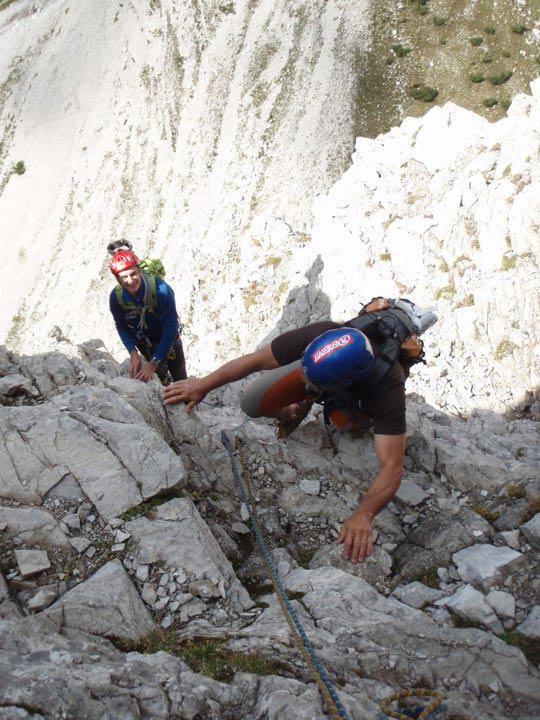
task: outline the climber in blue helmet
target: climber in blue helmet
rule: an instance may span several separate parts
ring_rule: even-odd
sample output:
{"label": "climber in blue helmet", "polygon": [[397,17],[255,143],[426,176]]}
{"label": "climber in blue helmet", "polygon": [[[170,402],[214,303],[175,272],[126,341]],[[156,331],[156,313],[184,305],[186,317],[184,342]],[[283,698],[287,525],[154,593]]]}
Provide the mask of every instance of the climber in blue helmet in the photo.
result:
{"label": "climber in blue helmet", "polygon": [[174,383],[163,391],[165,405],[184,401],[189,412],[212,390],[260,371],[266,371],[246,388],[241,401],[242,409],[251,417],[278,417],[278,437],[286,437],[306,416],[314,402],[323,403],[325,422],[341,431],[357,431],[372,425],[374,432],[374,446],[380,469],[354,511],[342,524],[337,542],[344,545],[344,558],[353,562],[361,562],[373,552],[372,521],[377,514],[395,495],[402,477],[405,447],[405,382],[410,366],[423,358],[422,342],[414,326],[407,319],[407,301],[390,301],[384,298],[375,298],[363,308],[358,317],[343,324],[327,321],[316,323],[281,334],[259,350],[234,359],[203,378],[192,378]]}

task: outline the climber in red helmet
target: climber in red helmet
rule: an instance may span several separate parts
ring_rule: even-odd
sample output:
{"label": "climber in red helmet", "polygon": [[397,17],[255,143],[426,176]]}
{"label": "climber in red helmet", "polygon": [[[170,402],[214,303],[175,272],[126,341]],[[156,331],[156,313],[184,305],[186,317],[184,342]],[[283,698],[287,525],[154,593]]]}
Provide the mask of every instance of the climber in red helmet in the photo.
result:
{"label": "climber in red helmet", "polygon": [[[173,289],[153,271],[146,272],[141,270],[139,259],[132,250],[129,241],[119,241],[110,244],[108,249],[111,254],[109,268],[119,283],[110,293],[110,308],[119,335],[130,356],[128,372],[130,377],[148,382],[155,372],[164,385],[168,383],[170,375],[174,381],[185,379],[187,375],[183,347],[179,332],[179,325]],[[148,361],[143,364],[140,353]]]}

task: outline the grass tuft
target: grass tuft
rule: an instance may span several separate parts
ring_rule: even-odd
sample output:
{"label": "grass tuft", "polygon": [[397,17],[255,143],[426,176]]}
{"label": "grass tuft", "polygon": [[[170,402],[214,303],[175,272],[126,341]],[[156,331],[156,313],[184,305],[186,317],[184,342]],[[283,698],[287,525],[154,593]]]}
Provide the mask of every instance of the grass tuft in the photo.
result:
{"label": "grass tuft", "polygon": [[489,80],[492,85],[501,85],[507,82],[511,78],[513,74],[513,70],[505,70],[495,75],[489,76]]}
{"label": "grass tuft", "polygon": [[197,641],[183,642],[178,638],[177,630],[172,626],[171,628],[154,630],[138,642],[122,641],[117,641],[116,645],[125,652],[138,652],[146,654],[154,654],[162,650],[182,659],[193,671],[223,682],[230,682],[236,672],[249,672],[260,676],[275,675],[282,675],[288,672],[287,666],[279,661],[269,660],[259,653],[245,654],[229,650],[223,647],[224,642],[220,641],[205,639]]}
{"label": "grass tuft", "polygon": [[414,99],[419,100],[425,102],[433,102],[437,97],[439,93],[438,90],[423,84],[414,84],[409,90],[409,95]]}
{"label": "grass tuft", "polygon": [[470,78],[473,83],[481,83],[485,80],[485,76],[483,73],[479,72],[475,72],[470,75]]}

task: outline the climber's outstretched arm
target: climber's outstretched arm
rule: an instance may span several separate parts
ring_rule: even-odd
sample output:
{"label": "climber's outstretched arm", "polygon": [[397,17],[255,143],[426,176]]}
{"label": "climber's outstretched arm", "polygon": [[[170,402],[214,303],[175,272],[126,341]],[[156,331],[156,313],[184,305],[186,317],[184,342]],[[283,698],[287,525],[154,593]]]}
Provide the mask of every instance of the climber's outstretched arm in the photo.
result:
{"label": "climber's outstretched arm", "polygon": [[201,378],[190,378],[176,382],[164,389],[164,404],[174,404],[180,402],[186,403],[188,412],[192,410],[206,395],[209,391],[245,377],[257,371],[267,370],[277,368],[278,364],[272,352],[270,344],[252,353],[246,354],[223,365],[208,375]]}

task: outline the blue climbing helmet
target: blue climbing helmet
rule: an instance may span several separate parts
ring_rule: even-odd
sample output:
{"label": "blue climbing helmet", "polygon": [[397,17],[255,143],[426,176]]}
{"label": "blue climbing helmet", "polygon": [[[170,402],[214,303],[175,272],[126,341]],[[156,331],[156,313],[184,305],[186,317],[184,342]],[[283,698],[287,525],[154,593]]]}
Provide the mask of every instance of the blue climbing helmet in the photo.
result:
{"label": "blue climbing helmet", "polygon": [[352,328],[344,327],[326,331],[311,342],[306,348],[302,356],[301,363],[304,374],[308,382],[319,388],[328,390],[337,389],[362,382],[366,378],[368,370],[373,360],[373,350],[370,342],[364,333]]}

